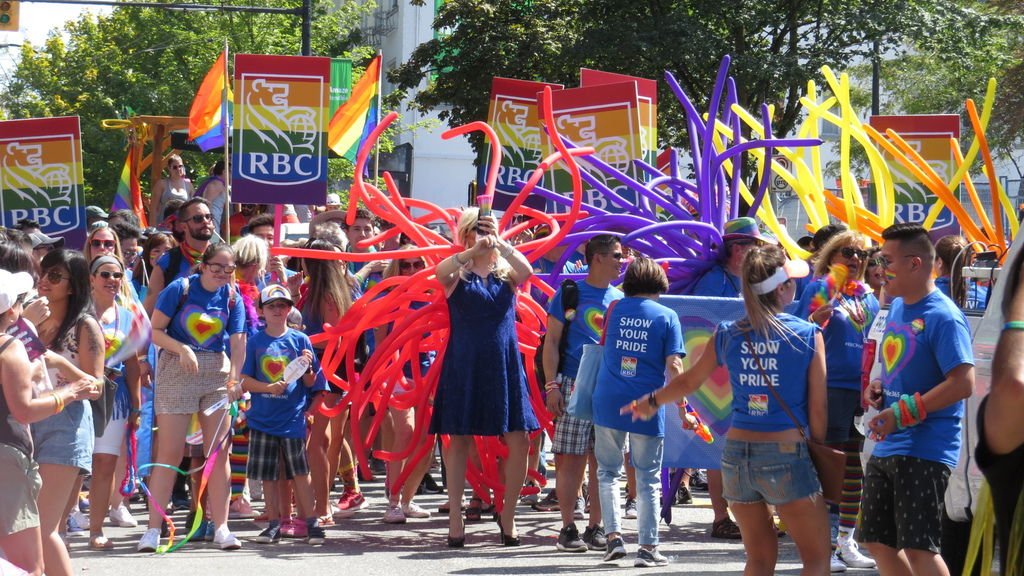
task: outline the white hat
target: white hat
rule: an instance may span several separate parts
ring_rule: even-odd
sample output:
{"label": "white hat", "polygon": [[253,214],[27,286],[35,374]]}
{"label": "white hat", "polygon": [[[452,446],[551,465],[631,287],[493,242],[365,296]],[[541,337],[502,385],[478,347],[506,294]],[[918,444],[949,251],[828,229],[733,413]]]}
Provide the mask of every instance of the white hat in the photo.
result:
{"label": "white hat", "polygon": [[34,283],[32,276],[25,272],[12,273],[6,270],[0,269],[0,314],[5,313],[13,307],[18,297],[32,290]]}

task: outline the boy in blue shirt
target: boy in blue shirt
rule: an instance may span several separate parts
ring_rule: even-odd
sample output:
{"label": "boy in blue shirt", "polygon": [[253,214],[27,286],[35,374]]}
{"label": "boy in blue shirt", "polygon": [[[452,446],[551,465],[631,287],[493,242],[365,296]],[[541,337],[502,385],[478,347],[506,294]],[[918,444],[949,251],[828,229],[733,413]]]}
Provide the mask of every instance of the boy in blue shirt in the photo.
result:
{"label": "boy in blue shirt", "polygon": [[[300,512],[305,519],[308,533],[307,542],[314,545],[324,544],[325,534],[314,512],[314,500],[305,445],[306,429],[306,411],[311,403],[312,395],[328,389],[308,336],[287,326],[287,319],[294,305],[287,289],[277,284],[266,287],[261,293],[259,307],[266,321],[266,328],[248,340],[246,355],[241,377],[242,388],[252,394],[251,405],[246,414],[250,430],[249,455],[247,470],[248,479],[265,481],[266,511],[270,524],[255,540],[259,543],[277,543],[281,536],[281,524],[279,496],[282,481],[294,480],[294,492]],[[297,381],[284,381],[284,374],[289,363],[300,358],[305,358],[308,369]],[[283,464],[286,479],[280,479],[279,459]]]}
{"label": "boy in blue shirt", "polygon": [[945,491],[952,468],[956,465],[960,450],[963,402],[974,390],[974,364],[970,334],[966,319],[954,303],[936,289],[932,276],[935,252],[926,230],[918,224],[900,223],[884,230],[881,257],[885,271],[885,293],[893,298],[879,350],[882,361],[882,380],[875,380],[865,389],[865,399],[881,412],[869,422],[870,433],[878,442],[865,470],[861,538],[877,562],[880,574],[949,574],[940,552]]}

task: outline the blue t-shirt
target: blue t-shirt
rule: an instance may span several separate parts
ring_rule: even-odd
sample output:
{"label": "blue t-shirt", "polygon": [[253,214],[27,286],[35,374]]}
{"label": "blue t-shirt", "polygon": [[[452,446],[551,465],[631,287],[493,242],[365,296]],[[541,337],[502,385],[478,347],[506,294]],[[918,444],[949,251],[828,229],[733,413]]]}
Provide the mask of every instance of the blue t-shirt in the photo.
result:
{"label": "blue t-shirt", "polygon": [[[987,287],[974,282],[968,282],[964,306],[963,308],[967,310],[983,310],[987,308],[989,291]],[[951,291],[951,278],[948,276],[943,276],[935,279],[935,286],[939,290],[946,296],[951,299],[953,298]]]}
{"label": "blue t-shirt", "polygon": [[165,286],[174,280],[185,277],[191,274],[192,270],[192,266],[183,253],[180,259],[179,269],[176,271],[169,271],[171,253],[175,250],[180,250],[180,248],[175,248],[166,252],[158,258],[156,264],[162,271],[164,276]]}
{"label": "blue t-shirt", "polygon": [[[241,296],[236,293],[234,299],[234,306],[228,309],[232,288],[228,285],[223,286],[215,292],[208,291],[201,286],[200,277],[197,273],[187,278],[180,278],[170,283],[158,296],[156,308],[171,319],[167,329],[168,335],[178,341],[186,344],[194,349],[211,352],[224,352],[227,348],[227,342],[230,335],[245,332],[245,312]],[[180,300],[187,280],[188,293],[184,303]]]}
{"label": "blue t-shirt", "polygon": [[[305,414],[314,393],[328,389],[326,379],[321,371],[319,362],[314,352],[311,369],[317,375],[313,386],[307,388],[300,379],[289,383],[284,394],[251,393],[251,405],[246,415],[250,428],[273,436],[291,438],[304,438],[306,433]],[[301,356],[303,350],[314,351],[309,338],[301,332],[289,328],[284,335],[274,338],[262,330],[247,341],[246,357],[241,373],[264,383],[275,383],[283,378],[285,367],[293,360]]]}
{"label": "blue t-shirt", "polygon": [[613,307],[606,323],[606,335],[602,367],[599,373],[593,397],[593,409],[594,423],[608,428],[657,437],[664,437],[664,409],[660,409],[656,418],[646,421],[633,421],[630,415],[620,415],[619,409],[642,396],[663,387],[666,382],[666,358],[672,355],[686,356],[679,318],[673,310],[647,298],[628,297],[620,300]]}
{"label": "blue t-shirt", "polygon": [[714,338],[718,364],[727,367],[733,395],[733,415],[732,426],[739,429],[763,432],[776,432],[794,428],[793,422],[776,400],[765,380],[765,376],[771,379],[771,384],[793,413],[803,428],[808,424],[808,387],[807,372],[815,352],[814,335],[821,330],[816,325],[788,314],[783,313],[776,316],[788,330],[783,333],[773,332],[769,339],[754,331],[745,332],[738,327],[738,322],[723,322],[718,325]]}
{"label": "blue t-shirt", "polygon": [[115,363],[112,358],[125,345],[131,331],[133,318],[131,311],[125,307],[115,303],[115,319],[111,324],[100,322],[104,338],[104,345],[105,349],[104,362],[105,367],[121,373],[115,380],[117,386],[114,403],[114,410],[111,417],[115,419],[125,418],[129,415],[131,407],[130,400],[130,394],[127,386],[123,360]]}
{"label": "blue t-shirt", "polygon": [[[833,313],[823,332],[826,356],[828,387],[860,391],[863,348],[864,340],[871,325],[879,310],[879,305],[876,297],[870,293],[861,297],[844,297],[833,304]],[[811,304],[816,294],[822,292],[826,283],[826,278],[820,278],[811,282],[805,289],[794,314],[797,318],[806,319],[811,313]]]}
{"label": "blue t-shirt", "polygon": [[575,316],[572,321],[567,321],[562,301],[562,292],[561,288],[556,292],[548,306],[548,314],[563,324],[568,324],[562,335],[563,338],[568,338],[565,349],[565,356],[559,373],[574,378],[578,370],[584,344],[595,344],[599,342],[604,322],[605,311],[612,302],[623,297],[623,292],[613,286],[603,289],[595,287],[584,281],[576,282],[579,294],[579,298]]}
{"label": "blue t-shirt", "polygon": [[731,274],[720,264],[716,264],[705,272],[690,290],[690,294],[696,296],[702,296],[728,298],[741,298],[741,279]]}
{"label": "blue t-shirt", "polygon": [[[974,365],[970,331],[965,317],[952,301],[935,289],[923,299],[911,305],[905,305],[902,298],[895,298],[891,304],[879,351],[882,362],[882,382],[884,407],[892,406],[903,394],[925,393],[944,381],[948,373],[962,364]],[[873,454],[880,457],[899,455],[911,456],[956,467],[960,450],[963,402],[959,401],[936,412],[928,409],[926,419],[920,424],[901,431],[897,430],[876,445]]]}

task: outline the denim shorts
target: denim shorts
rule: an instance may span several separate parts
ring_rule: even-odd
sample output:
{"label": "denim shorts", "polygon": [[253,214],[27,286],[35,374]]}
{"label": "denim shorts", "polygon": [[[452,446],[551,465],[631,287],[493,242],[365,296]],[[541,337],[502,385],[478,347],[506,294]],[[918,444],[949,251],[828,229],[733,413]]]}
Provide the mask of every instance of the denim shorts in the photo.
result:
{"label": "denim shorts", "polygon": [[729,503],[748,504],[765,502],[772,505],[781,505],[821,493],[821,486],[806,443],[802,442],[747,442],[727,439],[722,456],[723,496]]}
{"label": "denim shorts", "polygon": [[90,473],[92,466],[92,456],[94,449],[94,432],[91,407],[88,401],[69,402],[63,411],[31,425],[30,429],[34,446],[34,460],[40,464],[48,464],[78,467],[84,473]]}

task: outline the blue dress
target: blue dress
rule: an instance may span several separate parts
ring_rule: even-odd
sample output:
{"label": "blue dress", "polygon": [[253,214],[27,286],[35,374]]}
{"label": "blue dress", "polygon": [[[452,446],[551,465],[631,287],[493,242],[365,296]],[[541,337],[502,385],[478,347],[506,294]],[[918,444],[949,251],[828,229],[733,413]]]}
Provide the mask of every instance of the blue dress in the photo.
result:
{"label": "blue dress", "polygon": [[502,281],[492,274],[485,279],[470,272],[467,278],[459,280],[447,301],[451,327],[449,340],[435,397],[430,432],[439,434],[495,436],[511,431],[531,431],[540,428],[529,401],[527,383],[518,346],[516,331],[515,292],[510,283]]}

